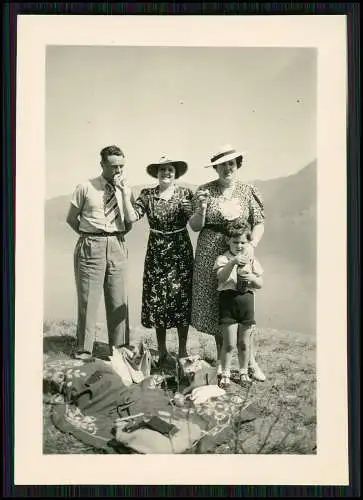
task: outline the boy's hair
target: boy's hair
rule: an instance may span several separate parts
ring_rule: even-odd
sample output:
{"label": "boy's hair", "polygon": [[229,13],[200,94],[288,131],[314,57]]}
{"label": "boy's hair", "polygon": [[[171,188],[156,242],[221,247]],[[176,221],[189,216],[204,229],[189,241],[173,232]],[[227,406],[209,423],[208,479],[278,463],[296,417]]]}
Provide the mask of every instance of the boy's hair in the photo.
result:
{"label": "boy's hair", "polygon": [[246,235],[248,241],[250,241],[252,233],[250,227],[243,225],[235,225],[231,224],[226,227],[225,231],[225,235],[227,238],[236,237],[244,235]]}

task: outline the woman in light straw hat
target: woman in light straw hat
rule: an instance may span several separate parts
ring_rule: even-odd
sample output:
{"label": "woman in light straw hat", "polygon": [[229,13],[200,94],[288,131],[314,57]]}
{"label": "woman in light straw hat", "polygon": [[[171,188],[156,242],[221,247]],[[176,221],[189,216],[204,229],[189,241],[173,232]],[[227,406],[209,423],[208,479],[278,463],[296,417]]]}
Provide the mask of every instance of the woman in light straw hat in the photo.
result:
{"label": "woman in light straw hat", "polygon": [[[227,246],[224,232],[230,221],[251,228],[251,240],[248,246],[248,251],[251,257],[264,232],[264,208],[261,196],[254,185],[244,183],[238,179],[238,172],[242,165],[243,155],[229,145],[225,145],[216,153],[212,157],[206,167],[215,169],[218,179],[198,187],[194,197],[194,213],[190,220],[190,225],[193,231],[200,232],[198,237],[194,264],[193,287],[192,314],[191,324],[196,330],[215,336],[217,351],[217,366],[220,373],[220,356],[223,341],[219,324],[218,309],[217,275],[213,272],[213,266],[217,257],[227,251]],[[264,376],[254,359],[249,370],[251,377],[260,380],[264,380]]]}
{"label": "woman in light straw hat", "polygon": [[150,230],[144,267],[141,320],[142,325],[147,328],[155,328],[157,338],[159,354],[159,364],[169,361],[166,345],[166,329],[177,328],[179,340],[179,357],[187,357],[186,345],[191,313],[193,261],[193,249],[186,225],[191,214],[191,203],[194,193],[188,188],[175,184],[175,180],[184,175],[188,167],[184,161],[175,161],[163,156],[158,162],[148,165],[146,169],[149,175],[158,180],[158,184],[154,187],[142,189],[133,206],[127,193],[124,198],[125,202],[125,215],[130,223],[139,220],[146,214],[150,226]]}

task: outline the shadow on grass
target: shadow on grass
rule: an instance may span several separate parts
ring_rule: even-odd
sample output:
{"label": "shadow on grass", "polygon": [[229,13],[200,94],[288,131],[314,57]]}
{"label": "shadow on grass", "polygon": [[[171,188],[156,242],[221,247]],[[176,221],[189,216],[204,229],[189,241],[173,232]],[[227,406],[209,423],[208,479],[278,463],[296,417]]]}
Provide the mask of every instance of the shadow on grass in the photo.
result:
{"label": "shadow on grass", "polygon": [[75,338],[69,335],[55,336],[49,336],[43,338],[43,350],[44,354],[49,354],[47,355],[56,354],[64,354],[70,357],[74,351],[75,347]]}
{"label": "shadow on grass", "polygon": [[[48,355],[63,355],[71,357],[76,349],[76,340],[74,336],[68,335],[55,335],[53,336],[48,336],[43,338],[43,353]],[[94,355],[98,357],[106,357],[110,355],[109,347],[107,343],[99,342],[95,342],[93,352]]]}

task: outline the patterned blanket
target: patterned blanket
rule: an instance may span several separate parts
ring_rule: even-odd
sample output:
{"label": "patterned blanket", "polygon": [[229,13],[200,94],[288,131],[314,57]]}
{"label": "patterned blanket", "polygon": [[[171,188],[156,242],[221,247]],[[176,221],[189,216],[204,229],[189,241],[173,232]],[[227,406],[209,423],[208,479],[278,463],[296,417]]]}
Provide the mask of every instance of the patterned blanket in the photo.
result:
{"label": "patterned blanket", "polygon": [[179,408],[173,404],[173,394],[168,388],[167,380],[159,375],[152,375],[126,388],[118,375],[107,362],[93,358],[89,361],[62,359],[44,363],[43,396],[45,402],[52,405],[52,421],[59,430],[71,434],[77,439],[86,444],[108,453],[134,453],[135,451],[116,440],[116,424],[123,419],[139,415],[158,416],[167,421],[176,419],[180,422],[190,422],[201,430],[199,439],[187,445],[184,453],[212,453],[215,447],[229,440],[234,422],[248,422],[256,418],[256,409],[252,406],[246,406],[246,398],[240,386],[233,384],[229,391],[218,397],[212,398],[201,404],[195,405],[186,397],[184,405]]}

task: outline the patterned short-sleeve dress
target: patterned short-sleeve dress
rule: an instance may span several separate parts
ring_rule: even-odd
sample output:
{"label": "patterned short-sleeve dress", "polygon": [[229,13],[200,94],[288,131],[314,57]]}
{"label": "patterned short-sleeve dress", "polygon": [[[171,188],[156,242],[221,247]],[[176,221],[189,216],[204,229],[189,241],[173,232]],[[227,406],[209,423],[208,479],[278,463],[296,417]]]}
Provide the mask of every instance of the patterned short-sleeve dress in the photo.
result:
{"label": "patterned short-sleeve dress", "polygon": [[160,198],[160,187],[156,187],[143,189],[133,205],[139,219],[146,214],[150,227],[150,231],[144,265],[141,317],[141,324],[147,328],[174,328],[180,326],[189,326],[191,318],[193,259],[193,249],[189,234],[186,226],[191,214],[186,212],[181,202],[186,199],[190,201],[193,199],[193,193],[190,189],[180,186],[175,186],[175,190],[171,198],[167,200]]}
{"label": "patterned short-sleeve dress", "polygon": [[217,288],[218,284],[216,275],[213,271],[213,265],[218,255],[222,255],[227,249],[224,235],[220,231],[230,219],[234,217],[234,212],[239,214],[236,220],[252,228],[259,223],[264,222],[264,208],[262,198],[255,186],[237,181],[230,200],[224,197],[220,189],[218,179],[198,187],[196,194],[199,189],[208,189],[210,196],[206,214],[205,225],[199,234],[195,254],[193,280],[192,313],[191,325],[199,331],[216,336],[220,335],[220,329],[218,319],[218,293]]}

